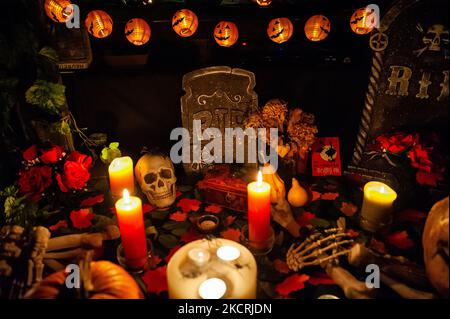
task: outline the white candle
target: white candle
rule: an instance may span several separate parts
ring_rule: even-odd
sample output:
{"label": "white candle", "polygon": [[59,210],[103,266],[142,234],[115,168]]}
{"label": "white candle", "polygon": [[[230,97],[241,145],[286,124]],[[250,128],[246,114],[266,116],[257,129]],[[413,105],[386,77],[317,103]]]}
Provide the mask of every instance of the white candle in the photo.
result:
{"label": "white candle", "polygon": [[233,261],[239,258],[240,254],[240,250],[235,247],[229,246],[223,246],[219,248],[216,253],[219,258],[225,261]]}
{"label": "white candle", "polygon": [[224,281],[218,278],[210,278],[203,282],[200,286],[198,292],[201,298],[204,299],[218,299],[222,298],[225,294],[227,289],[226,285]]}
{"label": "white candle", "polygon": [[204,266],[210,259],[210,254],[207,250],[200,248],[193,248],[188,252],[188,256],[191,261],[195,264],[200,267]]}

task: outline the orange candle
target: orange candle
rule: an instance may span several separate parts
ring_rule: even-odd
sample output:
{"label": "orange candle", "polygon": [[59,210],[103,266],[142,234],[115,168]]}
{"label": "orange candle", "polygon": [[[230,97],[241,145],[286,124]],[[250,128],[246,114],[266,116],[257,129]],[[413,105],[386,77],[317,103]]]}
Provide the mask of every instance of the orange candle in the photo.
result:
{"label": "orange candle", "polygon": [[264,249],[270,235],[270,185],[262,180],[261,170],[258,174],[258,178],[256,182],[250,183],[247,188],[248,192],[248,217],[249,241],[254,243],[255,248]]}
{"label": "orange candle", "polygon": [[131,196],[126,188],[123,192],[123,197],[116,202],[115,206],[120,230],[123,249],[128,267],[135,269],[139,269],[145,266],[147,259],[147,244],[144,225],[144,221],[142,209],[142,203],[140,198]]}
{"label": "orange candle", "polygon": [[121,196],[123,190],[125,189],[129,190],[133,195],[134,191],[134,181],[133,162],[130,157],[121,157],[113,160],[110,164],[109,169],[110,189],[113,196]]}

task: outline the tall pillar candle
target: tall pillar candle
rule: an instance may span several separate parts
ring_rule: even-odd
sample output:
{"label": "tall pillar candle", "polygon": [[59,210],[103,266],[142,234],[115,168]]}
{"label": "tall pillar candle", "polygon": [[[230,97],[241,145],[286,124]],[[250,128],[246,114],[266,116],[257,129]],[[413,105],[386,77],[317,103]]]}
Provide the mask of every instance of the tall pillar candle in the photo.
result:
{"label": "tall pillar candle", "polygon": [[116,210],[117,216],[126,263],[129,268],[138,269],[144,267],[147,261],[147,243],[145,231],[141,200],[137,197],[129,196],[129,192],[125,189],[123,192],[123,197],[116,202]]}
{"label": "tall pillar candle", "polygon": [[132,194],[134,193],[134,177],[133,162],[130,157],[121,157],[113,160],[110,165],[109,169],[110,191],[113,196],[120,196],[125,188]]}
{"label": "tall pillar candle", "polygon": [[249,184],[247,188],[248,194],[248,234],[250,243],[257,249],[264,249],[270,236],[270,184],[262,180],[261,170],[258,174],[258,181]]}

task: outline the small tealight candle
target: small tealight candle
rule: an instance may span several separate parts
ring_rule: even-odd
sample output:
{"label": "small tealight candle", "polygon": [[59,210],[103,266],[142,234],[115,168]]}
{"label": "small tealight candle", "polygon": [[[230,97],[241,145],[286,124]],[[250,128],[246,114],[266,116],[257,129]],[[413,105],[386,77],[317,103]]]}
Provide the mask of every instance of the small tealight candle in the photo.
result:
{"label": "small tealight candle", "polygon": [[125,188],[132,194],[134,193],[134,179],[133,162],[130,157],[120,157],[113,160],[109,166],[108,173],[109,171],[110,189],[112,196],[120,196]]}
{"label": "small tealight candle", "polygon": [[193,248],[188,252],[188,256],[191,261],[195,264],[200,267],[204,266],[210,259],[210,254],[207,250],[200,248]]}
{"label": "small tealight candle", "polygon": [[199,287],[198,293],[202,299],[218,299],[222,298],[225,294],[227,289],[226,285],[224,281],[218,278],[210,278],[203,282]]}
{"label": "small tealight candle", "polygon": [[240,252],[238,248],[230,246],[223,246],[219,248],[216,253],[219,258],[225,261],[233,261],[239,258],[240,256]]}

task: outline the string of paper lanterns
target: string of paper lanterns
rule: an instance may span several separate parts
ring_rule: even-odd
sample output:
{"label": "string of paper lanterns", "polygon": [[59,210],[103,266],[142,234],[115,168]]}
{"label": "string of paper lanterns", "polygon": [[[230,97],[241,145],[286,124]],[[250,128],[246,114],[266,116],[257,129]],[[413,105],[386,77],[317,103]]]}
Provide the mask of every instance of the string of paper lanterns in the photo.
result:
{"label": "string of paper lanterns", "polygon": [[[92,10],[86,17],[85,24],[88,31],[91,35],[97,38],[106,38],[113,32],[113,21],[106,11],[98,10]],[[172,18],[172,27],[176,34],[182,37],[189,37],[195,34],[198,28],[199,23],[197,15],[192,11],[188,9],[182,9],[175,12]],[[350,27],[353,32],[359,35],[364,35],[369,33],[373,30],[378,18],[376,12],[368,7],[363,7],[355,11],[350,19]],[[304,32],[307,39],[314,42],[322,41],[327,38],[331,31],[331,22],[326,16],[320,15],[314,15],[307,20],[304,27]],[[138,18],[133,18],[126,23],[125,28],[125,36],[130,43],[139,46],[146,44],[150,40],[151,34],[151,28],[145,20]],[[279,44],[287,42],[292,37],[294,30],[293,24],[286,16],[270,20],[267,29],[267,34],[270,40]],[[236,43],[239,37],[239,33],[237,25],[230,21],[221,21],[214,27],[213,36],[217,44],[223,47],[231,47]],[[70,0],[45,0],[44,7],[47,16],[54,21],[60,23],[67,21],[73,13],[73,9]],[[256,0],[257,4],[261,6],[269,6],[272,0]]]}

